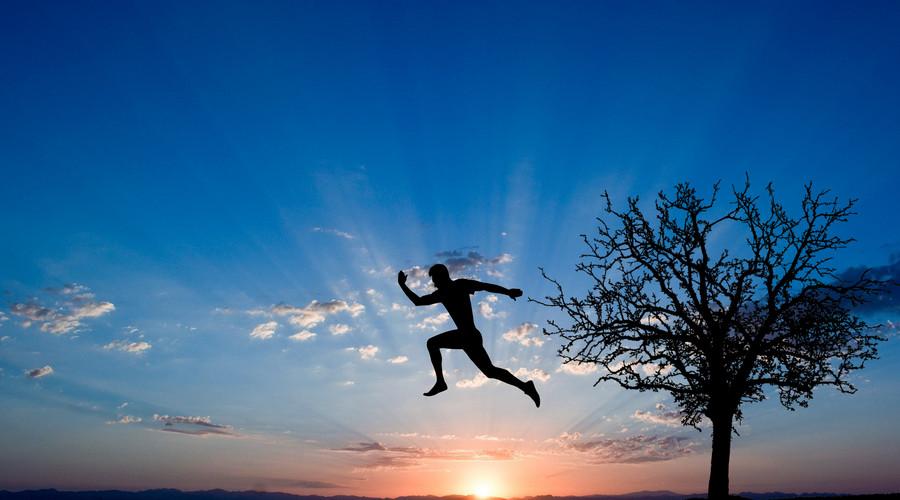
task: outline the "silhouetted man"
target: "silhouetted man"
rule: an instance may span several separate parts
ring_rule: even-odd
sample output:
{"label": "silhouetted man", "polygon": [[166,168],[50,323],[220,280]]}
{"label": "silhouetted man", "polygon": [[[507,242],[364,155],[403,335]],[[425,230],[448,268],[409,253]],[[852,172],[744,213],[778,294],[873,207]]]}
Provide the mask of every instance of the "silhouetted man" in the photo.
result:
{"label": "silhouetted man", "polygon": [[402,270],[398,274],[398,283],[409,299],[417,306],[431,305],[439,302],[443,304],[458,329],[439,334],[427,340],[427,346],[437,379],[435,385],[424,396],[433,396],[448,389],[443,375],[440,348],[462,349],[479,369],[489,378],[496,379],[519,388],[534,401],[536,406],[540,407],[540,398],[533,381],[523,382],[505,369],[494,366],[484,348],[481,334],[475,326],[469,295],[479,291],[484,291],[506,295],[514,300],[522,295],[521,289],[508,289],[498,285],[465,279],[451,280],[447,267],[442,264],[436,264],[429,269],[429,275],[437,290],[430,294],[420,297],[406,285],[407,276]]}

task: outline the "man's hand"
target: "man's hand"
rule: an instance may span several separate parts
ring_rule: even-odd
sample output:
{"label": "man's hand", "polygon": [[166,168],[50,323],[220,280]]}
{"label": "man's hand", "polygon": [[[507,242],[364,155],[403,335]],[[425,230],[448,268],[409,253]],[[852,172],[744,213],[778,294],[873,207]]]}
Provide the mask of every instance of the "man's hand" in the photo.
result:
{"label": "man's hand", "polygon": [[[407,279],[407,275],[401,270],[398,274],[397,278],[398,282],[399,285],[403,285],[405,284]],[[521,291],[520,294],[521,296]]]}
{"label": "man's hand", "polygon": [[523,293],[521,289],[514,288],[509,290],[509,297],[515,300],[523,295]]}

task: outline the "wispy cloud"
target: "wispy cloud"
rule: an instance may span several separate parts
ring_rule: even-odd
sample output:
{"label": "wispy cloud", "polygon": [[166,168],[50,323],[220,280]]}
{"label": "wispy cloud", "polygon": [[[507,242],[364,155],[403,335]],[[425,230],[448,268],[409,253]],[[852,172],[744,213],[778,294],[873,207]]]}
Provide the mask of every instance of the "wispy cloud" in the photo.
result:
{"label": "wispy cloud", "polygon": [[446,311],[441,313],[423,318],[420,322],[414,325],[415,328],[424,330],[429,329],[435,331],[450,320],[450,315]]}
{"label": "wispy cloud", "polygon": [[518,369],[514,372],[514,376],[521,378],[527,378],[544,382],[548,381],[552,377],[548,373],[541,369],[536,368],[534,369],[528,369],[523,367]]}
{"label": "wispy cloud", "polygon": [[437,252],[436,257],[443,260],[443,264],[446,265],[452,275],[457,274],[470,273],[483,266],[495,266],[507,264],[513,261],[512,255],[508,253],[503,253],[494,257],[487,257],[475,251],[464,252],[459,250]]}
{"label": "wispy cloud", "polygon": [[408,357],[403,355],[398,356],[391,358],[390,357],[387,361],[392,364],[402,364],[408,362]]}
{"label": "wispy cloud", "polygon": [[328,328],[331,335],[338,336],[344,335],[348,333],[352,330],[350,326],[345,324],[338,323],[330,326]]}
{"label": "wispy cloud", "polygon": [[632,416],[634,419],[648,424],[661,425],[672,427],[680,427],[682,424],[682,414],[676,410],[671,410],[661,403],[656,404],[656,412],[636,410]]}
{"label": "wispy cloud", "polygon": [[106,350],[116,350],[133,354],[139,355],[152,348],[151,344],[145,341],[134,342],[122,341],[114,341],[102,346]]}
{"label": "wispy cloud", "polygon": [[456,387],[467,389],[472,388],[477,388],[482,386],[490,380],[490,379],[480,372],[473,377],[469,379],[461,379],[456,382]]}
{"label": "wispy cloud", "polygon": [[579,376],[589,375],[598,372],[598,365],[591,363],[584,363],[570,362],[561,365],[556,370],[557,373],[562,373]]}
{"label": "wispy cloud", "polygon": [[414,467],[427,460],[446,461],[478,461],[513,460],[516,456],[515,451],[504,449],[490,449],[480,450],[458,449],[449,450],[426,448],[411,446],[407,447],[387,446],[378,442],[360,442],[346,447],[331,449],[335,452],[354,454],[360,456],[363,460],[362,469],[392,469]]}
{"label": "wispy cloud", "polygon": [[278,323],[275,321],[270,321],[257,325],[251,332],[249,337],[257,339],[265,340],[269,339],[273,337],[278,326]]}
{"label": "wispy cloud", "polygon": [[161,423],[165,426],[160,430],[164,431],[197,436],[210,435],[220,435],[235,436],[231,426],[213,423],[209,416],[174,416],[154,414],[153,420]]}
{"label": "wispy cloud", "polygon": [[26,376],[33,379],[36,379],[48,376],[54,373],[54,369],[49,365],[47,365],[42,367],[29,370],[25,372]]}
{"label": "wispy cloud", "polygon": [[345,239],[349,240],[353,240],[357,237],[351,233],[332,228],[314,227],[310,231],[321,233],[330,234]]}
{"label": "wispy cloud", "polygon": [[483,318],[490,320],[495,319],[501,319],[506,317],[506,313],[501,311],[497,312],[493,309],[493,305],[498,301],[498,296],[491,294],[484,297],[486,298],[478,303],[478,309]]}
{"label": "wispy cloud", "polygon": [[271,313],[280,316],[287,316],[290,324],[302,328],[311,328],[317,326],[326,320],[327,316],[342,313],[346,313],[353,317],[357,317],[365,311],[365,306],[358,303],[349,303],[343,300],[335,300],[324,302],[314,300],[305,306],[295,306],[283,303],[275,305],[271,309]]}
{"label": "wispy cloud", "polygon": [[289,339],[300,342],[303,342],[311,340],[316,337],[316,333],[306,330],[301,331],[289,336]]}
{"label": "wispy cloud", "polygon": [[505,340],[509,342],[515,342],[527,347],[528,346],[539,346],[543,345],[544,341],[541,337],[534,335],[540,329],[539,325],[532,323],[523,323],[518,326],[505,332],[502,337]]}
{"label": "wispy cloud", "polygon": [[641,463],[673,460],[693,453],[697,443],[686,437],[673,435],[638,435],[622,438],[609,438],[597,437],[584,439],[581,434],[577,433],[564,433],[552,441],[563,451],[577,454],[590,463]]}
{"label": "wispy cloud", "polygon": [[59,335],[75,332],[82,328],[84,320],[98,318],[114,311],[115,307],[113,303],[106,301],[97,301],[93,292],[84,285],[76,284],[70,284],[58,289],[47,289],[50,294],[58,298],[53,307],[43,304],[35,298],[28,302],[14,303],[9,307],[12,314],[23,318],[22,326],[27,328],[36,323],[43,332]]}
{"label": "wispy cloud", "polygon": [[378,346],[372,345],[366,345],[368,346],[352,347],[346,348],[347,351],[352,351],[357,353],[360,355],[360,359],[364,360],[368,360],[373,359],[379,350]]}
{"label": "wispy cloud", "polygon": [[106,423],[111,425],[120,424],[124,425],[140,423],[144,420],[142,418],[129,415],[122,415],[116,420],[107,421]]}

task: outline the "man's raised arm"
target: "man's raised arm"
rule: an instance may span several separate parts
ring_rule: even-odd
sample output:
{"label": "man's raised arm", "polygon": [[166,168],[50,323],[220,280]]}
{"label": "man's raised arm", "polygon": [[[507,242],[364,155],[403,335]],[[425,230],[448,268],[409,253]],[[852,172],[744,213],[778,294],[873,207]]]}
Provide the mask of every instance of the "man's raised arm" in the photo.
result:
{"label": "man's raised arm", "polygon": [[485,283],[474,280],[469,280],[475,291],[485,291],[498,294],[506,295],[514,300],[523,295],[522,290],[517,288],[508,289],[499,285],[489,283]]}
{"label": "man's raised arm", "polygon": [[398,283],[403,291],[413,304],[417,306],[429,305],[437,303],[438,299],[432,293],[421,298],[406,285],[407,276],[402,270],[398,274]]}

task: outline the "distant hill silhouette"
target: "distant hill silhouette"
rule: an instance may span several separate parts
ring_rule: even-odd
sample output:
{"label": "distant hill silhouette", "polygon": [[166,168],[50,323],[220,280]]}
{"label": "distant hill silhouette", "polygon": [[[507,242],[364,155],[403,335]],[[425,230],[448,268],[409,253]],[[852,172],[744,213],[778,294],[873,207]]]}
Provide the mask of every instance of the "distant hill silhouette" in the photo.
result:
{"label": "distant hill silhouette", "polygon": [[[157,489],[138,491],[104,490],[98,491],[61,491],[53,489],[15,491],[0,491],[0,500],[206,500],[473,500],[479,498],[471,495],[425,496],[402,496],[389,499],[374,497],[343,495],[338,496],[298,495],[276,492],[252,491],[228,491],[219,489],[202,491],[183,491],[175,489]],[[614,495],[562,496],[545,495],[507,498],[494,497],[487,500],[685,500],[693,498],[705,498],[704,494],[681,494],[669,491],[640,491],[631,493]],[[831,493],[796,493],[774,492],[762,493],[744,492],[734,496],[754,500],[772,500],[792,498],[837,500],[843,498],[855,500],[900,500],[900,493],[873,495],[843,495]]]}

